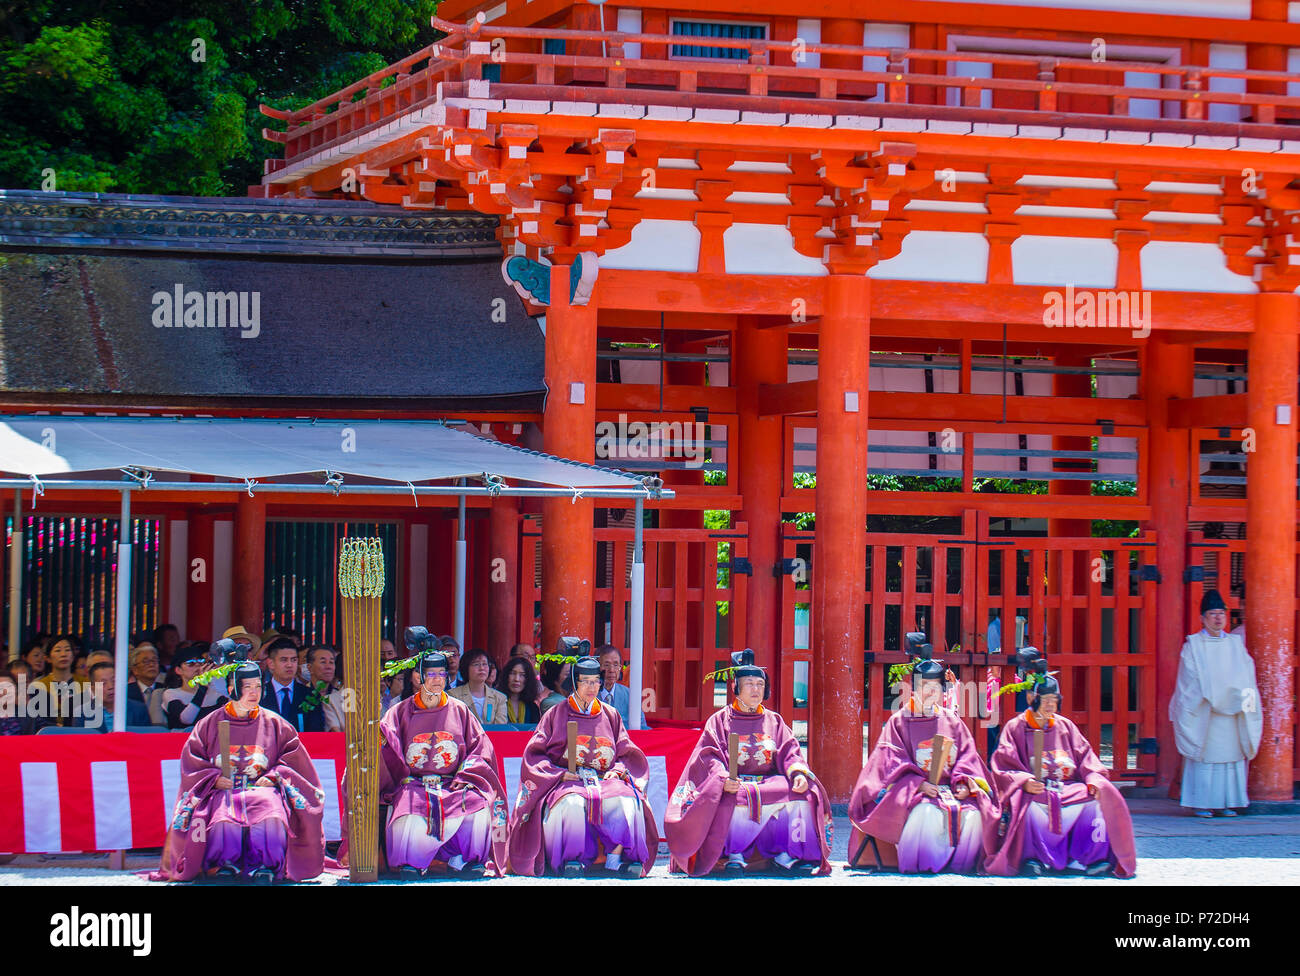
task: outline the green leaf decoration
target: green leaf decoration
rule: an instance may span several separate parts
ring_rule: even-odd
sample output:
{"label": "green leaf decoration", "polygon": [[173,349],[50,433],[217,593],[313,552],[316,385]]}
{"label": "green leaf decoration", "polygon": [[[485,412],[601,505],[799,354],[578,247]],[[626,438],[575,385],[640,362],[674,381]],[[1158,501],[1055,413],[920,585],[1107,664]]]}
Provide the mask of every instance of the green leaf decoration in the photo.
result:
{"label": "green leaf decoration", "polygon": [[889,670],[887,678],[888,685],[892,687],[893,685],[910,677],[920,659],[921,658],[914,658],[910,661],[902,664],[893,665]]}
{"label": "green leaf decoration", "polygon": [[405,670],[411,669],[416,667],[423,652],[420,652],[410,657],[390,662],[381,669],[380,675],[381,679],[391,677]]}
{"label": "green leaf decoration", "polygon": [[218,678],[225,678],[244,662],[232,662],[212,669],[196,676],[192,679],[192,683],[196,685],[206,685]]}

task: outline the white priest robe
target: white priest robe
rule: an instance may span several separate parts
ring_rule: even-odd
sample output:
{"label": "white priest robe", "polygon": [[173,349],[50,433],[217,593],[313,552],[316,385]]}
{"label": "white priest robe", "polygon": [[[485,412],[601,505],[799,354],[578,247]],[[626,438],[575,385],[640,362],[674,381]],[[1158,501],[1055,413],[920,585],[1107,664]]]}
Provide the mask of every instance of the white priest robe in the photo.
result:
{"label": "white priest robe", "polygon": [[1222,809],[1247,806],[1247,762],[1256,755],[1262,735],[1262,714],[1254,664],[1240,636],[1225,633],[1216,638],[1203,629],[1196,634],[1189,635],[1181,651],[1179,670],[1169,712],[1178,750],[1184,759],[1180,805],[1201,809]]}

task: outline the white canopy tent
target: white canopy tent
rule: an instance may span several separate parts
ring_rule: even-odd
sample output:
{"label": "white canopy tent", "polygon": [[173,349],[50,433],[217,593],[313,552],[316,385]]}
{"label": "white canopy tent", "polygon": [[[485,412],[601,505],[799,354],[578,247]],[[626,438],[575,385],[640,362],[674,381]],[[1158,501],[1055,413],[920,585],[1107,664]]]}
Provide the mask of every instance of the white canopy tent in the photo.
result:
{"label": "white canopy tent", "polygon": [[[633,728],[641,728],[642,651],[644,624],[643,502],[647,498],[673,497],[656,478],[646,478],[504,444],[439,421],[359,420],[278,420],[233,418],[79,417],[42,416],[0,417],[0,469],[17,477],[0,478],[0,488],[15,488],[16,510],[10,580],[10,653],[19,645],[21,565],[21,490],[107,489],[121,492],[116,605],[116,692],[113,731],[125,729],[131,552],[129,527],[131,492],[151,489],[242,492],[410,494],[417,505],[419,495],[456,495],[460,501],[456,557],[456,639],[463,647],[466,555],[464,504],[466,495],[487,495],[633,498],[636,510],[630,610],[630,685]],[[193,482],[191,474],[229,480]]]}

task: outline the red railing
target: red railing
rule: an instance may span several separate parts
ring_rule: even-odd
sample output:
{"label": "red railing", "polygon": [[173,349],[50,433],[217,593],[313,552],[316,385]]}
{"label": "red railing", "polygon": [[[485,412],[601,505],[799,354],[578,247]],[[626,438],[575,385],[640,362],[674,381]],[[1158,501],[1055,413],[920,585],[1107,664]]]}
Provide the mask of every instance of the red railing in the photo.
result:
{"label": "red railing", "polygon": [[[269,173],[441,99],[476,95],[468,83],[483,80],[485,65],[499,70],[500,81],[490,83],[491,98],[577,101],[746,111],[1056,125],[1282,139],[1300,133],[1282,122],[1300,120],[1300,97],[1284,94],[1294,76],[1281,72],[973,52],[869,47],[755,39],[493,26],[474,20],[462,27],[434,18],[434,26],[448,33],[442,40],[298,111],[286,112],[263,106],[262,113],[287,123],[287,131],[263,130],[267,139],[285,144],[284,160],[267,160]],[[674,46],[743,49],[748,58],[729,60],[674,56]],[[1021,77],[963,77],[947,72],[974,62]],[[807,54],[839,64],[873,58],[884,62],[882,70],[807,65]],[[1135,87],[1114,83],[1117,72],[1158,76],[1160,87]],[[1206,105],[1238,106],[1240,121],[1211,121]],[[1157,118],[1138,118],[1128,115],[1132,99],[1157,102]],[[1217,80],[1243,81],[1260,92],[1211,91]],[[542,54],[547,40],[564,42],[566,54]],[[627,56],[628,45],[640,45],[637,58]],[[958,105],[946,105],[951,90]]]}

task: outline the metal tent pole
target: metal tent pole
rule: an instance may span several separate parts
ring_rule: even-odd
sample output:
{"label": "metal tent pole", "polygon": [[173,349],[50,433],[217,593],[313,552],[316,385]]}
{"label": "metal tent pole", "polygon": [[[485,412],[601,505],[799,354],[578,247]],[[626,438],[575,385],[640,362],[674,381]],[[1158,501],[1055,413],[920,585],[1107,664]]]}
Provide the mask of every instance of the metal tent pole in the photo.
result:
{"label": "metal tent pole", "polygon": [[629,705],[631,729],[642,729],[644,725],[642,702],[644,675],[643,669],[644,601],[643,504],[643,499],[639,497],[635,501],[634,528],[634,549],[630,583],[630,639],[629,643],[630,665],[629,683],[631,692]]}
{"label": "metal tent pole", "polygon": [[23,649],[20,645],[21,635],[22,611],[21,601],[23,532],[21,490],[15,488],[14,497],[14,519],[11,542],[9,574],[9,619],[8,626],[9,660],[14,661],[19,658]]}
{"label": "metal tent pole", "polygon": [[[459,495],[458,508],[457,535],[455,553],[455,617],[454,636],[462,654],[465,652],[464,638],[465,620],[467,546],[465,534],[466,512],[466,497],[463,493]],[[464,486],[464,478],[459,483]]]}
{"label": "metal tent pole", "polygon": [[131,490],[128,486],[121,489],[121,508],[117,554],[116,616],[115,635],[115,692],[113,706],[113,732],[122,732],[126,729],[129,671],[128,653],[129,639],[132,548],[130,504]]}

